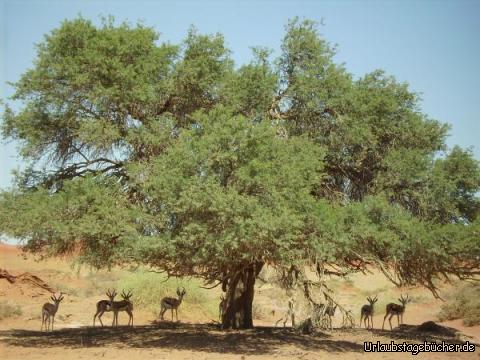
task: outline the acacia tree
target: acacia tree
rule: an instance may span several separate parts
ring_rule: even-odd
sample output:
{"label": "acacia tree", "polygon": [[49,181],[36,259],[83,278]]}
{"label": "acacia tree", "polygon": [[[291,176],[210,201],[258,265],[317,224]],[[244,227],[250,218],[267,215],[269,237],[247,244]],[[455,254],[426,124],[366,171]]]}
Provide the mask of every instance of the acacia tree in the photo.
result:
{"label": "acacia tree", "polygon": [[268,49],[255,48],[253,62],[235,69],[221,35],[202,35],[191,29],[182,45],[161,44],[152,28],[105,22],[100,28],[80,18],[64,22],[40,43],[35,64],[15,85],[14,100],[22,101],[24,107],[16,113],[6,107],[2,124],[3,138],[18,140],[21,154],[29,166],[15,177],[15,187],[0,194],[0,232],[24,240],[25,249],[50,256],[75,252],[79,261],[99,268],[130,263],[144,264],[176,276],[202,276],[211,286],[221,285],[228,299],[222,322],[224,327],[253,327],[252,312],[255,278],[266,263],[290,276],[310,264],[320,273],[338,275],[376,265],[394,284],[423,284],[436,293],[433,279],[438,275],[466,278],[479,273],[479,165],[470,152],[457,148],[445,153],[446,126],[421,114],[417,95],[379,70],[356,80],[342,67],[333,62],[334,49],[319,35],[313,22],[293,20],[287,24],[280,57],[272,63]]}

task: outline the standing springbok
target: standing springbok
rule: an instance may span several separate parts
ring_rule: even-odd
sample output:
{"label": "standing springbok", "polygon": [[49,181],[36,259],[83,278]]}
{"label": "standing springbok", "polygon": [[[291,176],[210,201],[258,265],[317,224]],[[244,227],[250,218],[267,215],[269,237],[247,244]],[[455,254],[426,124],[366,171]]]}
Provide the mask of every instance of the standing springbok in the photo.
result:
{"label": "standing springbok", "polygon": [[122,290],[121,297],[124,299],[120,301],[112,301],[111,306],[112,310],[114,314],[113,318],[112,327],[116,325],[117,327],[118,325],[118,313],[121,311],[126,311],[129,316],[129,320],[128,325],[131,325],[133,328],[133,304],[130,300],[132,294],[130,290],[127,294],[126,292]]}
{"label": "standing springbok", "polygon": [[227,303],[226,299],[223,294],[222,294],[220,298],[219,309],[219,321],[221,325],[223,322],[223,314],[224,314],[226,309]]}
{"label": "standing springbok", "polygon": [[295,327],[295,307],[296,301],[294,297],[290,297],[288,300],[288,308],[286,314],[275,323],[275,327],[279,325],[277,324],[283,320],[283,326],[285,329],[287,321],[291,320],[292,326],[293,327]]}
{"label": "standing springbok", "polygon": [[373,323],[374,305],[378,300],[378,295],[374,297],[376,298],[367,297],[367,301],[370,303],[362,306],[361,310],[360,327],[362,326],[362,319],[363,319],[365,326],[366,329],[370,328],[373,329]]}
{"label": "standing springbok", "polygon": [[390,315],[389,320],[391,331],[392,329],[391,318],[395,315],[397,315],[397,319],[398,325],[403,324],[403,315],[405,311],[406,305],[408,303],[412,300],[408,298],[408,293],[405,299],[402,294],[398,300],[401,302],[402,306],[394,303],[390,303],[386,305],[386,312],[383,323],[382,328],[383,331],[384,327],[385,319],[386,319],[388,315]]}
{"label": "standing springbok", "polygon": [[51,296],[51,300],[55,303],[53,304],[49,303],[45,303],[42,307],[42,319],[41,332],[43,329],[44,323],[46,327],[46,332],[47,330],[48,332],[49,326],[51,331],[53,331],[53,327],[55,315],[58,310],[59,304],[64,298],[62,294],[61,292],[58,298],[55,295],[55,294]]}
{"label": "standing springbok", "polygon": [[335,314],[336,309],[338,305],[336,303],[334,307],[332,302],[325,309],[325,315],[329,316],[328,317],[328,324],[330,328],[330,330],[333,330],[332,322],[332,318]]}
{"label": "standing springbok", "polygon": [[112,304],[114,300],[114,299],[117,294],[115,290],[115,289],[111,292],[109,288],[106,293],[106,294],[109,299],[110,300],[101,300],[97,302],[96,307],[96,313],[94,316],[93,321],[93,325],[95,328],[95,320],[98,315],[98,319],[100,322],[102,327],[104,326],[101,317],[104,313],[104,312],[108,312],[112,311]]}
{"label": "standing springbok", "polygon": [[164,320],[164,313],[169,309],[171,310],[172,318],[172,322],[173,320],[173,310],[175,310],[177,323],[178,321],[178,312],[177,310],[181,303],[186,293],[186,291],[182,286],[181,290],[179,287],[176,292],[178,296],[178,298],[168,297],[164,297],[161,301],[161,308],[159,316],[161,317],[161,320]]}

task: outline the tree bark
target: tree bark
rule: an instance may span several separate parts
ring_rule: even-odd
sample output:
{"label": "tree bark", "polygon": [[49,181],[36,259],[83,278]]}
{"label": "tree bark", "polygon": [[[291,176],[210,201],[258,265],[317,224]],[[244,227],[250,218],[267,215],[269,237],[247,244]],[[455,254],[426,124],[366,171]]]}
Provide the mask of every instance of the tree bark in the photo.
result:
{"label": "tree bark", "polygon": [[225,308],[222,315],[222,328],[225,329],[253,328],[253,306],[255,279],[263,267],[263,263],[257,262],[258,263],[253,263],[243,269],[235,271],[226,283],[224,290],[226,290],[226,297]]}

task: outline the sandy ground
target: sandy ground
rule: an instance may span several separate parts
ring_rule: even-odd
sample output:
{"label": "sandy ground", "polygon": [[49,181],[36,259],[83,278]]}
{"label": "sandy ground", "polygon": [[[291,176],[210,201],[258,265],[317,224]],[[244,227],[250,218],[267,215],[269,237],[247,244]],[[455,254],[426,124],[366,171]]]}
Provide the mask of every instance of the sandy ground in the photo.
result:
{"label": "sandy ground", "polygon": [[[412,355],[408,353],[382,353],[368,354],[364,352],[363,341],[389,343],[393,340],[399,343],[406,341],[410,343],[434,340],[427,336],[411,335],[397,331],[384,331],[376,330],[372,332],[358,329],[347,331],[336,330],[332,332],[313,336],[296,334],[291,329],[260,327],[253,330],[222,332],[208,325],[168,324],[159,325],[111,328],[84,328],[59,330],[49,334],[25,330],[9,330],[0,332],[2,359],[87,359],[91,358],[114,359],[248,359],[328,359],[332,358],[351,359],[373,358],[378,359],[410,359]],[[418,356],[427,359],[479,359],[478,348],[475,353],[431,353]],[[446,339],[450,343],[454,343],[458,340]]]}
{"label": "sandy ground", "polygon": [[[449,343],[461,343],[467,340],[477,344],[475,353],[424,353],[417,356],[422,359],[480,359],[480,326],[466,327],[458,320],[442,323],[465,334],[456,338],[440,337],[425,333],[412,332],[413,326],[436,318],[441,302],[432,298],[425,289],[408,289],[419,300],[409,306],[403,319],[407,325],[401,329],[381,331],[384,309],[380,306],[375,317],[373,331],[363,329],[343,330],[338,329],[313,335],[303,335],[295,332],[290,328],[276,328],[272,326],[279,317],[279,312],[255,320],[256,329],[240,331],[221,331],[207,319],[196,313],[187,313],[179,309],[181,323],[157,322],[152,312],[134,309],[135,326],[111,328],[112,314],[107,312],[102,319],[107,327],[91,327],[96,301],[100,300],[99,296],[67,296],[57,314],[54,331],[50,333],[40,332],[40,311],[42,303],[48,300],[49,294],[41,289],[34,289],[27,284],[16,286],[0,278],[0,301],[7,301],[21,305],[22,315],[0,321],[0,359],[40,359],[65,360],[98,358],[103,359],[128,359],[132,360],[149,359],[299,359],[412,359],[411,353],[365,353],[363,343],[367,341],[386,343],[395,342],[421,343],[425,341],[445,341]],[[36,262],[21,255],[17,248],[0,244],[0,268],[6,269],[15,276],[27,271],[40,277],[50,283],[67,283],[70,288],[81,288],[88,285],[86,277],[70,268],[67,262],[55,260]],[[258,286],[257,301],[265,306],[274,301],[271,297],[271,288]],[[351,289],[346,286],[340,297],[347,303],[352,302],[352,311],[362,305],[357,303]],[[368,292],[368,286],[375,288],[370,279],[359,278],[354,284]],[[121,325],[126,324],[128,315],[121,313],[119,320]],[[334,326],[339,324],[341,319],[334,318]]]}

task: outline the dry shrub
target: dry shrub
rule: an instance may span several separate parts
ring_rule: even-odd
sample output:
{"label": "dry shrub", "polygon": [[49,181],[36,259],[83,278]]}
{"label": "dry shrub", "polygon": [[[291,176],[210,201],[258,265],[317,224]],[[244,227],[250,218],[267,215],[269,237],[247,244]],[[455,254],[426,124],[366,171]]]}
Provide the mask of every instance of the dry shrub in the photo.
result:
{"label": "dry shrub", "polygon": [[21,309],[18,305],[9,303],[10,302],[2,301],[0,303],[0,320],[3,320],[7,318],[22,315],[22,311]]}
{"label": "dry shrub", "polygon": [[438,317],[440,321],[459,319],[463,319],[464,326],[472,326],[480,324],[480,283],[470,283],[463,286],[456,292],[454,296],[447,301],[442,307]]}

